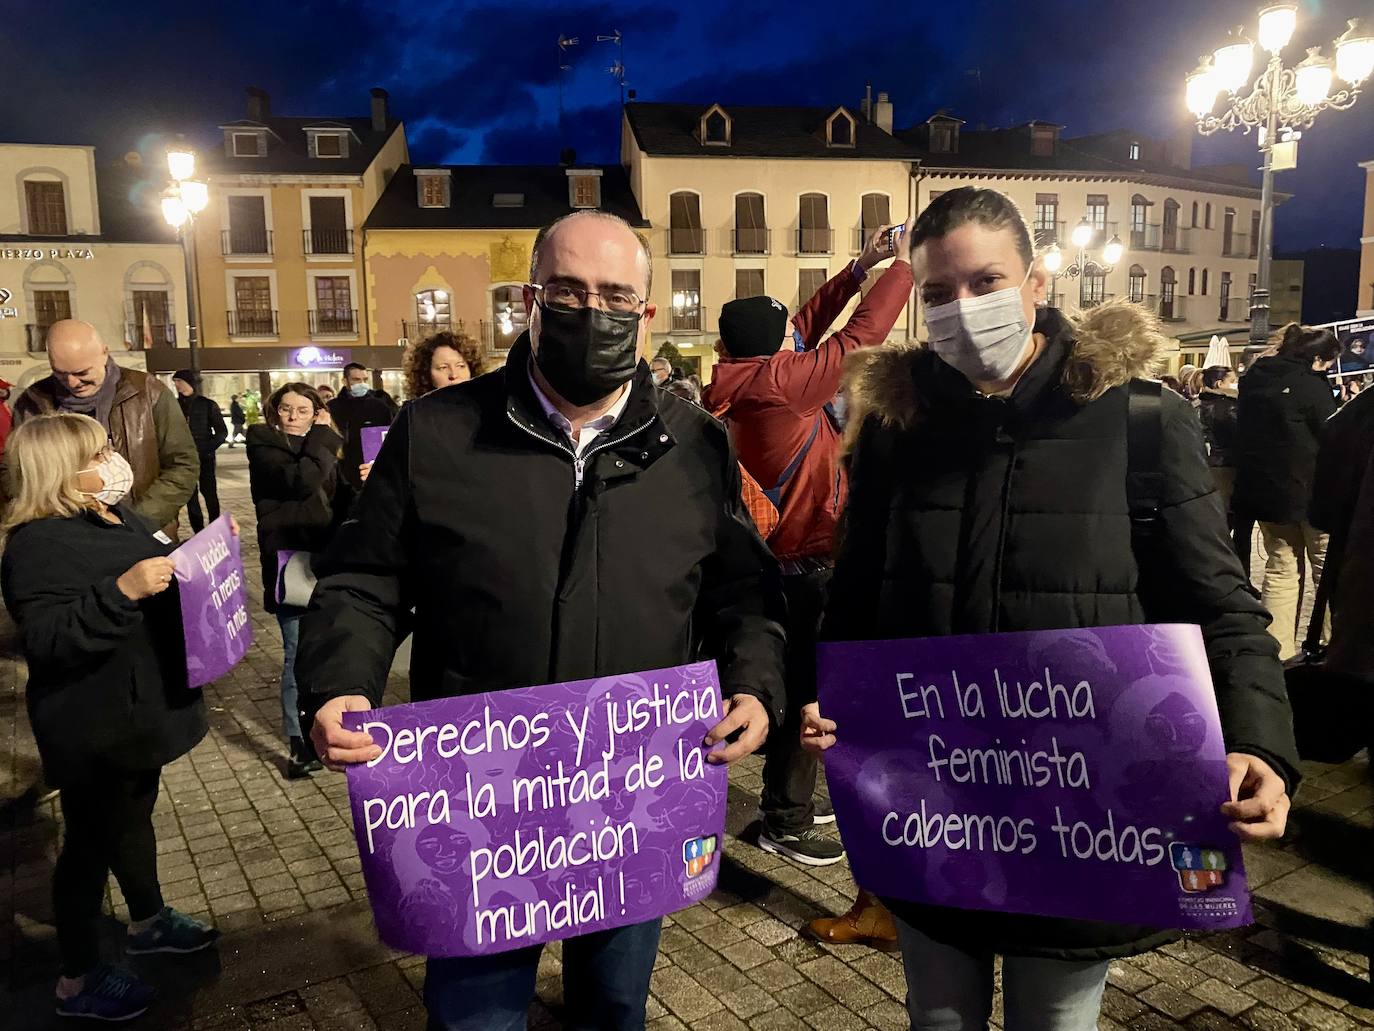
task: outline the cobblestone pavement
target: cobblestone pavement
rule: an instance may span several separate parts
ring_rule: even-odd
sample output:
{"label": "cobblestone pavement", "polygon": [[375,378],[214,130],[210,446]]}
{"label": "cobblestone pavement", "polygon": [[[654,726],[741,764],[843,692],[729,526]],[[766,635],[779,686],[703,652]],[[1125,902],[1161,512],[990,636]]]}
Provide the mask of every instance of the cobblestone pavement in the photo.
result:
{"label": "cobblestone pavement", "polygon": [[[190,755],[167,767],[156,815],[161,878],[168,903],[216,923],[226,934],[218,949],[195,957],[134,962],[134,967],[160,987],[159,1000],[138,1026],[163,1029],[402,1029],[423,1027],[421,961],[379,946],[372,926],[350,825],[344,779],[327,773],[298,783],[283,780],[278,697],[280,642],[274,620],[255,614],[255,645],[243,665],[207,691],[213,732]],[[1366,886],[1374,841],[1374,790],[1363,757],[1342,767],[1311,766],[1284,844],[1246,852],[1260,922],[1238,932],[1194,937],[1148,955],[1112,964],[1103,1010],[1102,1028],[1264,1029],[1374,1027],[1367,954],[1373,905]],[[898,958],[861,947],[826,948],[798,936],[807,918],[846,910],[856,890],[845,865],[803,870],[765,854],[743,841],[755,813],[760,763],[749,759],[734,770],[721,888],[707,900],[666,920],[648,1015],[652,1031],[904,1028],[904,984]],[[0,666],[0,922],[0,1028],[49,1028],[56,954],[51,923],[50,878],[60,827],[55,802],[36,803],[37,758],[23,711],[22,670]],[[220,460],[223,497],[242,522],[250,577],[257,581],[243,452],[234,450]],[[530,1024],[557,1028],[561,1002],[559,949],[546,949]],[[112,885],[108,947],[116,955],[124,910]]]}

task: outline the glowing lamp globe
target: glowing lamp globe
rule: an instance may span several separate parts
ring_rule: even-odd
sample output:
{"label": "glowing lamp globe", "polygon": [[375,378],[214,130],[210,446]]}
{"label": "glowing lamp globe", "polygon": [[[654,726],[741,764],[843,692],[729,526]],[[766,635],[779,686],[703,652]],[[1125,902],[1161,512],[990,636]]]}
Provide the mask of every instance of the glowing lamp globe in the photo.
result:
{"label": "glowing lamp globe", "polygon": [[1348,23],[1348,29],[1336,42],[1336,73],[1345,82],[1356,85],[1366,80],[1374,70],[1374,33],[1364,28],[1360,19],[1351,19]]}
{"label": "glowing lamp globe", "polygon": [[1320,104],[1329,96],[1334,74],[1331,62],[1320,55],[1320,48],[1314,47],[1309,49],[1307,57],[1295,68],[1295,85],[1297,97],[1300,103],[1309,106],[1315,106]]}
{"label": "glowing lamp globe", "polygon": [[1254,44],[1244,36],[1243,30],[1237,28],[1228,37],[1228,41],[1213,52],[1213,70],[1214,80],[1220,90],[1230,93],[1238,92],[1248,82],[1253,64]]}
{"label": "glowing lamp globe", "polygon": [[1297,5],[1290,3],[1278,3],[1264,8],[1259,15],[1259,44],[1263,49],[1272,54],[1280,52],[1290,41],[1296,26],[1297,14]]}

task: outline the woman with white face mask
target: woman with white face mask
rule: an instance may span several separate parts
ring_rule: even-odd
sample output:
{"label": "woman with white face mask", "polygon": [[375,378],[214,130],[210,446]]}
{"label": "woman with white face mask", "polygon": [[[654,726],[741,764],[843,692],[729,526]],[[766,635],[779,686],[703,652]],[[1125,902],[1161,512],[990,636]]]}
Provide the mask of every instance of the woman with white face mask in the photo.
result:
{"label": "woman with white face mask", "polygon": [[110,447],[104,427],[87,415],[59,414],[31,418],[11,434],[6,453],[10,501],[0,582],[28,664],[27,706],[47,782],[59,789],[65,833],[54,873],[54,913],[63,972],[56,989],[58,1015],[115,1021],[133,1018],[148,1007],[154,989],[128,972],[99,962],[97,925],[109,872],[114,873],[129,908],[128,953],[194,952],[212,945],[219,933],[164,904],[158,881],[153,813],[162,766],[185,754],[205,736],[207,724],[201,692],[187,687],[182,626],[169,539],[124,503],[134,480],[128,462]]}
{"label": "woman with white face mask", "polygon": [[[1208,651],[1228,752],[1233,799],[1222,808],[1243,841],[1282,835],[1298,763],[1282,673],[1267,618],[1228,543],[1225,519],[1209,477],[1197,418],[1184,399],[1166,390],[1151,416],[1160,443],[1158,513],[1148,553],[1133,538],[1127,481],[1128,400],[1131,381],[1148,374],[1165,339],[1145,308],[1121,300],[1069,317],[1043,305],[1049,281],[1018,208],[1001,192],[965,188],[944,193],[921,214],[910,233],[911,265],[929,333],[927,346],[875,348],[850,385],[858,431],[851,472],[851,491],[821,639],[874,640],[1166,622],[1200,623]],[[896,919],[908,982],[911,1023],[916,1031],[985,1029],[992,1008],[994,955],[1002,954],[1006,1031],[1086,1031],[1096,1027],[1109,959],[1150,950],[1174,936],[1158,929],[918,904],[885,898]],[[813,704],[804,709],[803,746],[822,752],[846,732]]]}

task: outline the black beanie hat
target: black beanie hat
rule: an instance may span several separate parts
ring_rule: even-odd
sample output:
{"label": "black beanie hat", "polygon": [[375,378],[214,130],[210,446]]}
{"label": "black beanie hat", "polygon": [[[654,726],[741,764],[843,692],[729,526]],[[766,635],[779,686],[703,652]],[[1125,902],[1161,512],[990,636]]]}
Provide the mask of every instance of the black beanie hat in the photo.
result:
{"label": "black beanie hat", "polygon": [[771,355],[778,351],[786,332],[788,313],[786,307],[780,302],[765,295],[730,301],[722,307],[718,324],[721,340],[730,357],[741,359]]}
{"label": "black beanie hat", "polygon": [[188,369],[183,369],[174,373],[172,378],[175,380],[181,380],[185,382],[194,389],[198,389],[198,378],[192,370]]}

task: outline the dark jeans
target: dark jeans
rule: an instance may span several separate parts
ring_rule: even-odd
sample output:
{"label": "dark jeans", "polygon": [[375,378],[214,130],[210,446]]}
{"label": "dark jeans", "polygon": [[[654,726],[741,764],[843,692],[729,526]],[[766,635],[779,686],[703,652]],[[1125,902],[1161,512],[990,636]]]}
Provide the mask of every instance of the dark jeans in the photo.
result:
{"label": "dark jeans", "polygon": [[208,521],[212,522],[220,516],[221,512],[217,489],[216,472],[216,457],[214,451],[200,455],[200,469],[198,490],[193,492],[187,503],[187,514],[193,533],[200,532],[206,524],[206,519],[202,516],[199,495],[204,495]]}
{"label": "dark jeans", "polygon": [[833,570],[824,570],[782,577],[787,606],[786,684],[787,700],[783,725],[770,740],[764,763],[761,803],[765,825],[772,832],[782,834],[797,833],[813,825],[814,797],[819,761],[800,747],[800,716],[802,703],[813,698],[816,672],[816,647],[820,623]]}
{"label": "dark jeans", "polygon": [[100,781],[61,788],[60,797],[64,820],[64,836],[54,875],[55,920],[64,976],[77,977],[89,971],[99,960],[96,921],[100,913],[108,874],[113,871],[135,922],[157,915],[164,905],[158,881],[156,843],[152,819],[161,770],[111,773]]}
{"label": "dark jeans", "polygon": [[[643,1031],[652,970],[658,949],[661,920],[647,922],[564,940],[562,957],[565,1009],[564,1027],[572,1031]],[[525,1031],[528,1011],[535,996],[537,970],[542,946],[533,946],[512,951],[474,957],[430,958],[427,963],[424,999],[428,1012],[427,1031]]]}

